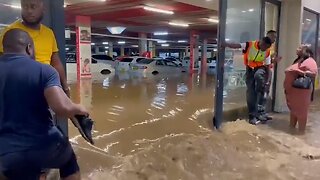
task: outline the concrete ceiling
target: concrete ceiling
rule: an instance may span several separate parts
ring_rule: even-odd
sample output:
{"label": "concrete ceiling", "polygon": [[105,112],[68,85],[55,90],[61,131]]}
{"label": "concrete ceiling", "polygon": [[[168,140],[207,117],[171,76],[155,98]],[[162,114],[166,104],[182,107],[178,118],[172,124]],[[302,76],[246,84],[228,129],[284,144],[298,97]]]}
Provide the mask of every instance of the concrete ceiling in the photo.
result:
{"label": "concrete ceiling", "polygon": [[[208,21],[208,18],[217,18],[218,13],[216,9],[218,8],[217,0],[207,1],[209,0],[107,0],[106,2],[78,0],[66,0],[66,4],[70,4],[65,8],[66,12],[66,21],[69,26],[74,26],[75,22],[75,15],[81,15],[90,16],[92,20],[92,28],[94,32],[105,34],[109,34],[106,28],[108,26],[123,26],[127,28],[122,35],[138,37],[138,33],[148,33],[148,38],[155,38],[151,33],[158,31],[166,31],[170,34],[164,38],[171,39],[169,40],[189,39],[190,30],[195,30],[204,38],[215,40],[217,31],[217,24]],[[142,8],[146,5],[160,9],[173,11],[175,15],[169,15],[147,11]],[[191,25],[188,28],[174,27],[167,24],[171,21],[185,22]]]}

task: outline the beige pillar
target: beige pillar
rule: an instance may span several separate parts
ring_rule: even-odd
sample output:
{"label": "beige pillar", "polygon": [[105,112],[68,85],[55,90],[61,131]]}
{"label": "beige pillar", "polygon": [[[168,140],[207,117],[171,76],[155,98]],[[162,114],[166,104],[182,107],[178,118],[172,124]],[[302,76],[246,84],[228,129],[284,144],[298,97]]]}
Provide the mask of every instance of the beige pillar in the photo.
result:
{"label": "beige pillar", "polygon": [[113,58],[113,42],[110,41],[108,45],[109,45],[108,54],[109,56]]}
{"label": "beige pillar", "polygon": [[125,56],[125,50],[124,46],[121,46],[121,56]]}
{"label": "beige pillar", "polygon": [[279,41],[279,51],[278,53],[283,59],[278,65],[276,89],[275,110],[277,112],[283,112],[288,110],[286,103],[284,91],[283,84],[285,77],[285,69],[292,64],[296,56],[296,49],[301,43],[302,25],[301,27],[302,22],[303,8],[301,0],[282,0],[282,10],[280,22],[281,22]]}

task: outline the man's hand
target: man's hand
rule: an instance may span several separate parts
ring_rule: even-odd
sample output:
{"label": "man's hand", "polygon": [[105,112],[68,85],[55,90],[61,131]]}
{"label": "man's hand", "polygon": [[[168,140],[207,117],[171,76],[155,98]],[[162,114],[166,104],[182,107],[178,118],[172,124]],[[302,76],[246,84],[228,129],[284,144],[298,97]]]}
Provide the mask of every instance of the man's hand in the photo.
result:
{"label": "man's hand", "polygon": [[272,63],[275,64],[279,63],[282,59],[282,57],[281,56],[277,56],[272,59]]}

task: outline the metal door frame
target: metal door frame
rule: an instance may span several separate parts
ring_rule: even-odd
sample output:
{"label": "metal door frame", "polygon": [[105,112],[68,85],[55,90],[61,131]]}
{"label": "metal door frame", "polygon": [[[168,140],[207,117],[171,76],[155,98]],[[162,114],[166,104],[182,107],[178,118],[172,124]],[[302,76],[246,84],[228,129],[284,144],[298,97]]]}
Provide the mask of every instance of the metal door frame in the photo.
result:
{"label": "metal door frame", "polygon": [[[280,1],[276,0],[261,0],[261,23],[262,21],[260,29],[261,30],[260,34],[261,38],[265,36],[265,15],[266,3],[270,3],[278,7],[279,9],[278,16],[277,29],[274,30],[277,31],[277,35],[278,34],[276,42],[277,42],[276,47],[276,52],[278,52],[279,46],[280,31],[281,21],[280,16],[281,18],[281,8],[282,4]],[[275,105],[276,93],[277,93],[276,89],[278,76],[278,67],[277,63],[274,67],[274,77],[272,85],[272,108],[271,106],[272,111],[274,111]]]}

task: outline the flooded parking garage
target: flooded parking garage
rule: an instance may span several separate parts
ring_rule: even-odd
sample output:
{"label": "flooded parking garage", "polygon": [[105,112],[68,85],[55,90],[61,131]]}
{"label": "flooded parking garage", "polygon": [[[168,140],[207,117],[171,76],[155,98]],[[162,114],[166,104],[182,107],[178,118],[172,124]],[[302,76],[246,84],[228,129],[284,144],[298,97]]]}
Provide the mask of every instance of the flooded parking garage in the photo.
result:
{"label": "flooded parking garage", "polygon": [[[311,124],[314,129],[310,129],[305,137],[297,137],[287,133],[286,128],[288,123],[286,115],[275,115],[275,120],[269,124],[256,127],[250,125],[244,121],[229,122],[224,124],[220,133],[212,129],[214,90],[215,81],[213,75],[191,75],[187,74],[138,77],[123,74],[119,75],[109,75],[100,79],[90,80],[83,80],[72,85],[73,99],[84,104],[90,109],[91,115],[95,122],[95,130],[94,134],[95,146],[87,144],[70,124],[70,138],[76,150],[84,179],[110,179],[121,180],[127,179],[174,180],[183,179],[255,179],[259,178],[272,180],[303,179],[317,180],[320,176],[318,170],[320,163],[316,158],[320,155],[316,128],[320,128],[316,121],[316,112],[311,114]],[[243,92],[236,92],[231,90],[225,93],[225,99],[244,96]],[[244,106],[244,102],[239,101],[238,107]],[[319,104],[315,104],[312,109],[316,110]],[[234,104],[230,103],[231,107],[236,108]],[[234,102],[236,98],[228,100]]]}

